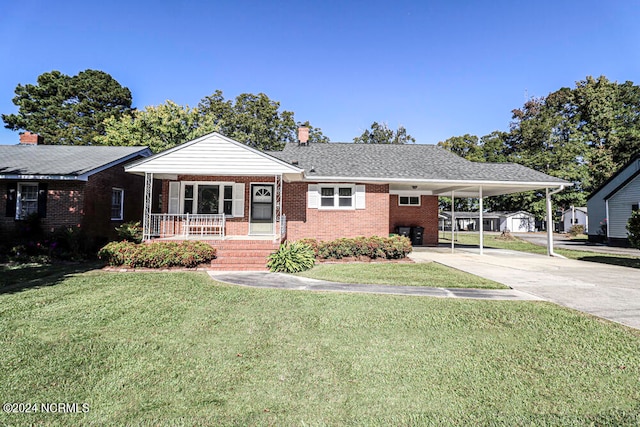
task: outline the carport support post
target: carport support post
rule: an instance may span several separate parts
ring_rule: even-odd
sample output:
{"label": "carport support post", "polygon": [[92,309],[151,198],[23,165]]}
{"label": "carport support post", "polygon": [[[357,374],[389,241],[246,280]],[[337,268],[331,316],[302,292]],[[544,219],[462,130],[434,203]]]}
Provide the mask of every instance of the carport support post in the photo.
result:
{"label": "carport support post", "polygon": [[553,225],[552,210],[551,195],[558,193],[564,189],[564,185],[561,185],[560,187],[552,191],[549,190],[549,188],[546,188],[546,196],[547,230],[547,256],[556,256],[553,249]]}
{"label": "carport support post", "polygon": [[483,190],[481,185],[479,188],[479,251],[480,255],[483,255]]}
{"label": "carport support post", "polygon": [[452,189],[451,194],[451,229],[452,227],[451,234],[451,250],[453,254],[454,252],[455,228],[455,220],[454,199],[454,192]]}

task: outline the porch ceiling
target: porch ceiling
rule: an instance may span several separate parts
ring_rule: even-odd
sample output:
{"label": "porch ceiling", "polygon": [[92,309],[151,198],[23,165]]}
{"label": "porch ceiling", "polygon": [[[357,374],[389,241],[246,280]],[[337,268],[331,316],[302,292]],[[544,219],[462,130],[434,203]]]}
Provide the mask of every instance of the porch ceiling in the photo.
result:
{"label": "porch ceiling", "polygon": [[390,191],[416,192],[426,194],[441,196],[450,196],[453,190],[455,197],[478,197],[481,188],[484,197],[502,195],[516,193],[533,190],[541,190],[547,188],[559,188],[558,183],[531,182],[461,182],[443,181],[423,182],[418,181],[407,183],[394,183],[390,184]]}

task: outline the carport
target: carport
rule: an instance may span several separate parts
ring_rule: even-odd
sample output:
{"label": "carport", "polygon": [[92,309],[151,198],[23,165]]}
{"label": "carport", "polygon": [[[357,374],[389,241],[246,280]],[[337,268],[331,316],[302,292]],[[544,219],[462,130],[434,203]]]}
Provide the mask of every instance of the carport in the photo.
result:
{"label": "carport", "polygon": [[[484,211],[483,202],[485,197],[504,195],[536,190],[537,191],[544,190],[546,203],[547,237],[547,255],[555,256],[553,249],[553,232],[552,203],[551,196],[562,191],[573,184],[559,179],[547,180],[538,181],[466,180],[418,180],[408,183],[391,184],[390,189],[396,191],[411,191],[422,194],[434,195],[444,197],[450,197],[452,201],[451,216],[452,224],[455,224],[455,216],[454,203],[456,198],[479,198],[479,246],[480,254],[484,254],[483,217]],[[490,169],[496,166],[502,167],[506,165],[519,166],[512,164],[491,164],[475,163],[478,165]],[[452,226],[451,252],[455,252],[454,226]],[[539,174],[546,177],[544,174]]]}

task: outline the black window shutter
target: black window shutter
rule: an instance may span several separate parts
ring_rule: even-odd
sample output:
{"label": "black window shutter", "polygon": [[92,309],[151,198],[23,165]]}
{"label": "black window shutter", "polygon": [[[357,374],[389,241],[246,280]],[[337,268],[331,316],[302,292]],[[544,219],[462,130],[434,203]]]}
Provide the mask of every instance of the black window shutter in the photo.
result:
{"label": "black window shutter", "polygon": [[11,217],[15,218],[16,212],[17,185],[17,182],[10,182],[7,184],[6,207],[6,217]]}
{"label": "black window shutter", "polygon": [[46,206],[47,202],[48,184],[46,183],[39,183],[38,188],[38,218],[46,218]]}

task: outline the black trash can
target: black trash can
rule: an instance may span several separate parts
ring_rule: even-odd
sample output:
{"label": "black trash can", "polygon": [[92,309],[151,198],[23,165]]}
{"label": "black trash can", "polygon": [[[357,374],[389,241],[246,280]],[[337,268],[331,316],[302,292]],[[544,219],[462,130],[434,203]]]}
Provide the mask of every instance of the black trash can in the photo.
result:
{"label": "black trash can", "polygon": [[424,227],[418,226],[414,226],[416,227],[411,227],[411,231],[410,236],[412,245],[415,246],[421,246],[423,245],[423,241]]}
{"label": "black trash can", "polygon": [[395,229],[397,230],[397,234],[406,237],[410,237],[411,233],[411,227],[399,226]]}

